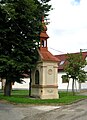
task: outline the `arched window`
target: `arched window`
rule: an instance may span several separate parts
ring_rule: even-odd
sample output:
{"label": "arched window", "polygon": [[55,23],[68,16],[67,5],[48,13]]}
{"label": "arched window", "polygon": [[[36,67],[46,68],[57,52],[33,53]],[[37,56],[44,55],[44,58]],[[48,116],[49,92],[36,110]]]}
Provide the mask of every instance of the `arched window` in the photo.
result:
{"label": "arched window", "polygon": [[36,70],[35,75],[35,84],[39,84],[39,72],[40,71]]}

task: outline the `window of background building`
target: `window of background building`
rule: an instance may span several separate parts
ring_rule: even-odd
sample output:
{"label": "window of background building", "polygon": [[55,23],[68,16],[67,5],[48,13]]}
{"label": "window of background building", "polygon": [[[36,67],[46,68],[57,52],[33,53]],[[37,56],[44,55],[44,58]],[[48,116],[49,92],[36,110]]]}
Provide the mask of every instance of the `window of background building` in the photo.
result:
{"label": "window of background building", "polygon": [[68,83],[69,81],[68,77],[66,76],[68,75],[62,75],[62,83]]}

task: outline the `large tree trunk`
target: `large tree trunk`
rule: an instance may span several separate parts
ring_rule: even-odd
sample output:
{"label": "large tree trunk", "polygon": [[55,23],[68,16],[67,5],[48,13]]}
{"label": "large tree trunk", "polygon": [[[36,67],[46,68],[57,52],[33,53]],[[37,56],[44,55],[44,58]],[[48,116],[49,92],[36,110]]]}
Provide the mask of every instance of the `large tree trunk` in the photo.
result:
{"label": "large tree trunk", "polygon": [[31,75],[31,68],[30,71],[30,77],[29,88],[29,98],[31,95],[31,84],[32,80]]}
{"label": "large tree trunk", "polygon": [[4,95],[7,96],[11,96],[11,82],[9,81],[8,83],[7,79],[5,84],[4,91]]}

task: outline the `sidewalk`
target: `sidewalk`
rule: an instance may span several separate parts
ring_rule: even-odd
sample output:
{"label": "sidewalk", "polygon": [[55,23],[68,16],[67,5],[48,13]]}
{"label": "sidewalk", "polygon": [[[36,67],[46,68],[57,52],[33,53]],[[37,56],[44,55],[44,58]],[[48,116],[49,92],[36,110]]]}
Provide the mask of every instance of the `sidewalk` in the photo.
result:
{"label": "sidewalk", "polygon": [[78,95],[83,95],[87,96],[87,90],[86,90],[79,92]]}

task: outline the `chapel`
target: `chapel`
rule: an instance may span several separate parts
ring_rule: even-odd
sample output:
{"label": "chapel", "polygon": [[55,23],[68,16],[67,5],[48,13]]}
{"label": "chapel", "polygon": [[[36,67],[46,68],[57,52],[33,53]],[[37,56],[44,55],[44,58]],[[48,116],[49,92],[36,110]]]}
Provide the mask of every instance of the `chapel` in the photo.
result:
{"label": "chapel", "polygon": [[59,98],[58,91],[58,65],[59,59],[57,58],[48,51],[47,42],[47,41],[49,37],[47,34],[47,28],[44,21],[44,16],[42,19],[43,30],[40,34],[40,47],[38,48],[39,58],[39,59],[37,63],[36,67],[32,72],[32,79],[31,92],[31,96],[40,98],[41,99],[55,99]]}

